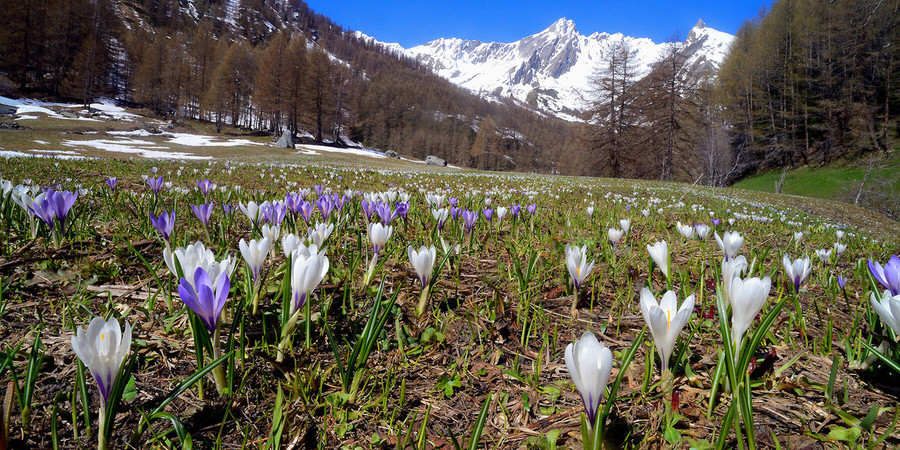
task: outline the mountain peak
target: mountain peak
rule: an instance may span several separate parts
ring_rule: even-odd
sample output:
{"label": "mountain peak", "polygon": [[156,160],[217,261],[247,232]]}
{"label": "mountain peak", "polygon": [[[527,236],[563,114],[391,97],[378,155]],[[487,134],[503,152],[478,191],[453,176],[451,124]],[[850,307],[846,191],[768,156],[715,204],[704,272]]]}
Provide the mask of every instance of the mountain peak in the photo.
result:
{"label": "mountain peak", "polygon": [[697,23],[693,28],[696,29],[701,29],[705,28],[705,24],[703,20],[702,19],[699,19]]}
{"label": "mountain peak", "polygon": [[575,22],[564,17],[557,20],[544,31],[557,34],[572,34],[577,33]]}

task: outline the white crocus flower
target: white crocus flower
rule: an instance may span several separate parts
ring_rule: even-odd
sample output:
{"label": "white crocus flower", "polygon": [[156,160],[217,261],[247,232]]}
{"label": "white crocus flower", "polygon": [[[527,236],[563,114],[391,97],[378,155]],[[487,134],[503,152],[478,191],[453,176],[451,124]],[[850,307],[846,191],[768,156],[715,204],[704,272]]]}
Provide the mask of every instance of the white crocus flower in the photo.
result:
{"label": "white crocus flower", "polygon": [[301,244],[301,239],[296,235],[292,233],[289,233],[281,238],[282,249],[284,253],[286,259],[289,259],[296,248],[297,249]]}
{"label": "white crocus flower", "polygon": [[576,291],[577,291],[582,283],[589,275],[593,268],[594,264],[593,260],[589,262],[587,260],[586,246],[573,246],[568,243],[565,250],[566,262],[567,267]]}
{"label": "white crocus flower", "polygon": [[592,218],[593,216],[594,210],[594,206],[592,205],[593,206],[588,206],[586,209],[589,218]]}
{"label": "white crocus flower", "polygon": [[408,254],[410,261],[420,280],[423,289],[426,288],[430,280],[436,259],[436,249],[434,245],[428,247],[422,246],[417,250],[410,245],[408,248]]}
{"label": "white crocus flower", "polygon": [[278,226],[273,225],[263,224],[261,228],[262,237],[266,238],[272,243],[278,242],[280,235],[280,230]]}
{"label": "white crocus flower", "polygon": [[111,318],[108,322],[96,316],[91,321],[86,330],[80,327],[76,329],[76,333],[71,339],[71,344],[75,353],[89,370],[97,382],[102,396],[101,411],[105,410],[110,392],[115,383],[120,367],[130,351],[132,336],[132,326],[125,321],[124,331],[119,328],[119,324],[116,318]]}
{"label": "white crocus flower", "polygon": [[624,234],[623,230],[613,228],[609,228],[608,233],[608,237],[612,245],[616,245],[622,238]]}
{"label": "white crocus flower", "polygon": [[756,277],[745,279],[736,276],[732,279],[730,291],[732,308],[732,337],[735,350],[734,355],[738,358],[743,337],[757,314],[761,309],[768,297],[771,286],[771,279],[767,277],[761,279]]}
{"label": "white crocus flower", "polygon": [[668,257],[669,255],[667,241],[660,241],[652,245],[647,245],[647,250],[650,256],[663,273],[667,280],[669,276],[668,265]]}
{"label": "white crocus flower", "polygon": [[629,219],[621,219],[619,222],[621,228],[626,236],[629,232],[631,223]]}
{"label": "white crocus flower", "polygon": [[289,316],[293,316],[295,312],[301,308],[306,302],[309,292],[314,289],[324,278],[329,268],[329,260],[324,254],[324,250],[317,254],[317,248],[314,244],[309,247],[300,246],[292,252],[291,286],[292,292],[292,300]]}
{"label": "white crocus flower", "polygon": [[679,334],[690,318],[694,307],[694,295],[692,294],[683,301],[679,309],[675,292],[670,290],[665,293],[658,304],[652,292],[646,287],[641,290],[640,306],[642,314],[652,333],[657,351],[662,362],[661,371],[665,372],[668,368],[668,363],[675,346]]}
{"label": "white crocus flower", "polygon": [[582,398],[588,418],[588,423],[593,424],[598,410],[605,393],[605,389],[609,379],[613,363],[612,352],[589,331],[586,331],[579,340],[569,344],[566,348],[565,353],[566,366],[573,381]]}
{"label": "white crocus flower", "polygon": [[447,219],[449,215],[449,210],[445,208],[441,208],[437,209],[432,209],[431,212],[433,217],[438,224],[443,224]]}
{"label": "white crocus flower", "polygon": [[846,250],[847,246],[846,245],[839,242],[836,242],[833,248],[835,256],[835,260],[837,261],[840,257],[842,253]]}
{"label": "white crocus flower", "polygon": [[509,210],[506,207],[500,206],[496,208],[495,212],[497,217],[498,223],[499,224],[503,219]]}
{"label": "white crocus flower", "polygon": [[743,255],[740,255],[735,258],[729,260],[727,259],[723,260],[721,267],[721,272],[723,279],[723,288],[725,295],[724,295],[727,305],[731,303],[730,295],[731,281],[734,277],[741,277],[748,268],[748,262]]}
{"label": "white crocus flower", "polygon": [[649,209],[642,209],[641,212],[644,217],[647,218],[649,217],[650,211]]}
{"label": "white crocus flower", "polygon": [[804,235],[805,234],[801,231],[797,231],[799,232],[794,232],[793,235],[795,243],[799,243],[802,239]]}
{"label": "white crocus flower", "polygon": [[240,250],[245,261],[250,268],[255,283],[258,282],[260,273],[264,262],[268,254],[271,244],[270,239],[264,238],[257,240],[250,240],[249,243],[242,239],[240,240],[239,245]]}
{"label": "white crocus flower", "polygon": [[167,247],[163,251],[164,261],[172,274],[177,274],[176,258],[182,270],[182,275],[196,291],[194,275],[198,267],[203,269],[208,274],[213,285],[217,287],[219,278],[224,274],[231,277],[236,266],[236,260],[230,255],[218,262],[213,252],[205,247],[203,243],[198,241],[185,247],[180,247],[171,252]]}
{"label": "white crocus flower", "polygon": [[879,301],[878,296],[875,292],[870,294],[870,302],[873,308],[885,324],[893,331],[895,335],[900,335],[900,295],[892,296],[890,291],[885,290]]}
{"label": "white crocus flower", "polygon": [[736,257],[743,243],[743,239],[738,232],[725,232],[721,239],[717,233],[714,234],[716,240],[728,260]]}
{"label": "white crocus flower", "polygon": [[832,251],[831,249],[817,249],[815,252],[817,257],[818,257],[823,264],[823,265],[827,264],[830,259]]}
{"label": "white crocus flower", "polygon": [[844,235],[844,231],[840,230],[837,230],[836,232],[836,236],[839,242],[841,240]]}
{"label": "white crocus flower", "polygon": [[334,224],[318,222],[315,228],[308,228],[308,235],[307,239],[321,249],[334,230]]}
{"label": "white crocus flower", "polygon": [[711,230],[710,227],[704,224],[699,224],[695,226],[695,231],[698,238],[702,241],[706,240]]}
{"label": "white crocus flower", "polygon": [[0,181],[0,193],[4,197],[5,197],[11,193],[14,186],[13,185],[11,181],[7,180],[4,180]]}
{"label": "white crocus flower", "polygon": [[393,228],[392,226],[385,226],[382,224],[377,222],[368,224],[368,236],[373,245],[375,255],[377,256],[382,248],[391,236]]}
{"label": "white crocus flower", "polygon": [[255,201],[250,201],[246,206],[242,203],[239,204],[239,207],[243,213],[247,216],[250,221],[255,224],[259,222],[261,209],[259,205]]}
{"label": "white crocus flower", "polygon": [[676,227],[677,231],[686,239],[691,239],[693,235],[694,229],[691,225],[682,225],[681,222],[677,222]]}

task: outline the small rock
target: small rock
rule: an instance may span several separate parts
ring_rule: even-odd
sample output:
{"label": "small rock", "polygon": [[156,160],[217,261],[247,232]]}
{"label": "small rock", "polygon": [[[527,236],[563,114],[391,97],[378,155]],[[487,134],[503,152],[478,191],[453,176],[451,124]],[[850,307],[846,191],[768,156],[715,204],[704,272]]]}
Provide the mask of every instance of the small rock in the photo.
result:
{"label": "small rock", "polygon": [[295,143],[293,134],[288,131],[282,134],[282,135],[275,145],[275,147],[280,148],[295,148]]}
{"label": "small rock", "polygon": [[447,166],[447,162],[444,160],[440,158],[433,155],[428,155],[425,160],[425,163],[430,165]]}

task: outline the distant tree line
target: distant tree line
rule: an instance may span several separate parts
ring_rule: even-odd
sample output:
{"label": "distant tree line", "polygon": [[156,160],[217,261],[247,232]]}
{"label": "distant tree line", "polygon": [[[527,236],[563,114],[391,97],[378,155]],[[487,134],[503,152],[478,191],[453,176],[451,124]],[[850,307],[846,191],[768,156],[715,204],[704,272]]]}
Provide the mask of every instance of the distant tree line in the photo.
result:
{"label": "distant tree line", "polygon": [[896,136],[900,89],[900,0],[780,0],[761,18],[745,23],[738,32],[734,45],[719,74],[721,101],[730,127],[731,144],[744,161],[741,171],[753,171],[772,167],[824,163],[865,153],[883,153],[892,150]]}
{"label": "distant tree line", "polygon": [[639,80],[635,78],[636,54],[626,43],[614,42],[608,50],[608,64],[599,68],[594,85],[596,101],[587,125],[580,134],[578,157],[572,170],[583,174],[685,181],[722,186],[749,174],[774,168],[824,164],[865,154],[875,157],[894,150],[896,144],[900,95],[900,1],[896,0],[779,0],[757,18],[746,22],[740,29],[730,51],[717,75],[700,67],[687,67],[684,52],[677,39],[671,39],[667,51],[656,61],[649,76]]}
{"label": "distant tree line", "polygon": [[350,33],[298,0],[243,0],[235,10],[224,0],[197,1],[189,4],[175,0],[0,0],[5,12],[0,18],[0,76],[13,85],[17,94],[79,100],[87,105],[99,96],[113,96],[178,121],[197,119],[215,123],[220,132],[227,126],[266,131],[272,133],[308,131],[316,141],[351,141],[421,159],[431,153],[456,164],[503,170],[554,171],[563,153],[562,146],[572,126],[562,121],[542,117],[509,103],[487,102],[425,70],[419,63]]}

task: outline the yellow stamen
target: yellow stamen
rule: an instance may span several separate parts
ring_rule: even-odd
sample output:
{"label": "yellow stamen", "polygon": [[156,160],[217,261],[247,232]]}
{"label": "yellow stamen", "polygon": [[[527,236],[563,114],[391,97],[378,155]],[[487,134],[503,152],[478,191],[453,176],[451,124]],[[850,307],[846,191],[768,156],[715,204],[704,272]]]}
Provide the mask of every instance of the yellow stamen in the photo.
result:
{"label": "yellow stamen", "polygon": [[102,341],[103,340],[105,339],[105,333],[101,333],[100,337]]}
{"label": "yellow stamen", "polygon": [[667,329],[669,328],[671,319],[671,311],[668,311],[666,312],[667,316]]}

